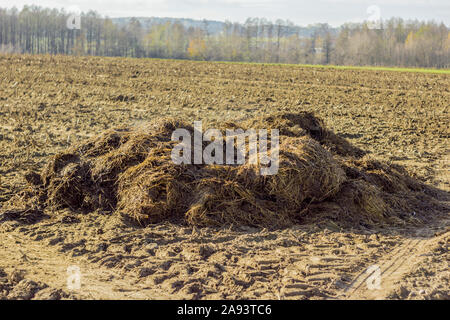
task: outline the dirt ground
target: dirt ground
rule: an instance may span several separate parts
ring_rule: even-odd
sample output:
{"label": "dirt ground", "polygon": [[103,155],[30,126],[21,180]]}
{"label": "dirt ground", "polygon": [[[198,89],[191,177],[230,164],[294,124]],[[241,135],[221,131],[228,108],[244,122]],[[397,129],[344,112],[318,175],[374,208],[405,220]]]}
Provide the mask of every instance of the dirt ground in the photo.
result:
{"label": "dirt ground", "polygon": [[[430,220],[428,225],[379,226],[342,229],[330,222],[313,225],[297,225],[281,230],[258,229],[245,226],[225,226],[221,228],[201,228],[165,223],[139,228],[131,224],[122,215],[101,211],[85,215],[65,210],[46,212],[49,217],[35,223],[25,223],[1,214],[3,205],[26,186],[24,172],[42,169],[50,156],[109,128],[122,125],[141,126],[150,120],[170,116],[193,120],[226,121],[244,120],[251,116],[279,111],[311,111],[324,120],[328,128],[378,159],[403,165],[412,176],[440,190],[442,202],[450,204],[449,143],[450,75],[233,64],[204,63],[137,59],[0,55],[0,299],[384,299],[450,299],[449,212]],[[81,288],[68,287],[68,269],[74,266],[80,269]]]}

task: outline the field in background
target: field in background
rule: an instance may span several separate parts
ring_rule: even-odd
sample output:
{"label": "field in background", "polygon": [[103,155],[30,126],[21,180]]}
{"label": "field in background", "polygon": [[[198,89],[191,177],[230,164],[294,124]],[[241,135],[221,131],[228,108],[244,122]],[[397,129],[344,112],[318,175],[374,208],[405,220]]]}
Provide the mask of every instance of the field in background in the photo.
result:
{"label": "field in background", "polygon": [[408,72],[419,73],[423,73],[446,74],[450,74],[450,70],[448,69],[417,68],[392,67],[378,66],[351,66],[329,65],[322,65],[300,64],[266,63],[259,63],[237,62],[216,62],[219,63],[242,64],[248,64],[278,66],[284,66],[304,68],[325,68],[343,70],[358,70],[387,71]]}
{"label": "field in background", "polygon": [[[447,70],[431,70],[415,72],[396,68],[391,71],[378,68],[347,68],[298,66],[292,68],[276,65],[193,62],[168,60],[79,57],[0,55],[0,206],[25,187],[24,172],[41,169],[50,156],[109,128],[126,125],[140,126],[151,120],[164,117],[177,117],[190,121],[207,119],[209,123],[242,120],[254,115],[285,111],[311,111],[326,122],[327,127],[377,158],[404,165],[412,175],[443,190],[450,190],[449,171],[449,135],[450,77]],[[332,226],[306,226],[271,232],[249,228],[237,230],[198,230],[187,227],[162,224],[139,232],[102,212],[89,216],[76,216],[69,211],[55,213],[52,222],[23,227],[13,223],[1,223],[0,268],[9,273],[19,264],[27,275],[58,289],[64,288],[67,264],[81,264],[91,282],[79,296],[96,298],[171,297],[194,298],[323,298],[368,297],[355,282],[368,266],[378,263],[387,268],[390,258],[408,262],[409,267],[399,266],[400,274],[390,277],[391,283],[376,297],[407,298],[448,298],[448,275],[446,271],[448,233],[435,238],[435,233],[449,225],[444,221],[427,229],[384,230],[379,236],[372,231],[335,230]],[[17,240],[21,245],[21,252],[16,249]],[[431,252],[433,258],[420,255]]]}
{"label": "field in background", "polygon": [[325,120],[327,126],[356,145],[380,157],[402,163],[423,178],[448,187],[448,183],[434,175],[446,162],[448,155],[450,80],[449,75],[349,69],[297,67],[293,68],[273,65],[205,63],[165,60],[108,58],[87,58],[13,55],[0,57],[1,84],[2,90],[0,98],[1,108],[0,154],[2,181],[0,199],[6,199],[23,180],[21,176],[26,169],[42,166],[48,156],[86,138],[118,125],[139,125],[150,119],[173,116],[192,120],[208,119],[214,121],[240,120],[256,114],[265,114],[278,111],[311,111]]}

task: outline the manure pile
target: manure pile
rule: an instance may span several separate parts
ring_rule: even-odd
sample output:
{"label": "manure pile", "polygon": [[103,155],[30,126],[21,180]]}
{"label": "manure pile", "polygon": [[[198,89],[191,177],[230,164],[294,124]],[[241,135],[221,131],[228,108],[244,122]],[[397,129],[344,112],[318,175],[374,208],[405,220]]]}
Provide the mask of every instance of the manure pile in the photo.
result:
{"label": "manure pile", "polygon": [[165,220],[199,226],[220,226],[230,224],[280,228],[299,223],[312,223],[327,220],[345,226],[374,225],[410,222],[424,222],[436,212],[445,210],[436,198],[434,190],[409,176],[404,168],[372,159],[362,151],[324,127],[324,122],[307,112],[297,113],[281,113],[253,119],[237,124],[230,123],[222,124],[223,128],[278,128],[280,132],[280,161],[278,174],[270,176],[259,175],[259,165],[252,164],[236,165],[175,165],[171,159],[171,150],[178,142],[170,141],[174,129],[184,128],[193,134],[193,127],[188,123],[176,120],[160,120],[138,129],[124,128],[112,129],[51,158],[47,166],[40,174],[30,173],[25,176],[30,186],[21,196],[13,200],[16,206],[26,206],[30,210],[54,211],[65,207],[77,212],[89,213],[98,210],[122,213],[142,225],[161,222]]}

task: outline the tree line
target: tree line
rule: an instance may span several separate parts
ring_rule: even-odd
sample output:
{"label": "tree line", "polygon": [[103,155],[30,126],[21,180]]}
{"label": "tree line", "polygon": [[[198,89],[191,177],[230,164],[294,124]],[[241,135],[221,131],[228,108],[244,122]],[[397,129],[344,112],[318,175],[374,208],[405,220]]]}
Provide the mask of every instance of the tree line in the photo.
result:
{"label": "tree line", "polygon": [[244,23],[224,22],[222,32],[210,34],[206,19],[201,27],[185,27],[177,21],[151,25],[144,27],[138,19],[132,18],[125,24],[117,24],[114,20],[92,11],[81,14],[81,29],[70,30],[66,25],[70,14],[63,10],[42,8],[37,6],[25,6],[22,10],[14,9],[0,9],[0,52],[13,53],[82,55],[167,58],[218,61],[231,61],[277,63],[389,66],[450,68],[450,29],[443,23],[416,21],[406,21],[397,17],[381,22],[375,29],[369,23],[345,24],[338,28],[333,28],[326,24],[316,24],[310,28],[311,32],[307,35],[298,31],[299,27],[288,21],[278,20],[274,22],[257,18],[249,19]]}

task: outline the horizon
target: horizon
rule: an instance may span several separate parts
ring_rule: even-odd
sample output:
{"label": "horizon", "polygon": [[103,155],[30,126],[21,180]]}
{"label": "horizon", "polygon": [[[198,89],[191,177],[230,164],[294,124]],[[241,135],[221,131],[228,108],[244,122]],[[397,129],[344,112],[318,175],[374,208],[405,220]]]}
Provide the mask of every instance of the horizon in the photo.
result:
{"label": "horizon", "polygon": [[221,22],[229,21],[233,22],[244,23],[247,18],[265,18],[271,21],[276,21],[277,19],[288,20],[299,26],[305,26],[326,23],[333,27],[338,27],[346,23],[359,23],[376,18],[386,20],[394,17],[406,20],[433,21],[450,26],[450,3],[442,0],[416,0],[410,1],[398,0],[392,1],[380,0],[376,1],[334,0],[320,0],[313,4],[302,1],[284,0],[276,2],[272,0],[155,0],[150,3],[139,0],[129,1],[125,4],[117,0],[108,2],[106,9],[104,0],[92,0],[60,1],[48,0],[38,1],[28,0],[20,1],[0,0],[0,7],[10,9],[14,7],[20,10],[26,5],[35,5],[43,8],[58,9],[63,9],[71,13],[94,11],[104,17],[115,18],[163,18],[205,20]]}

